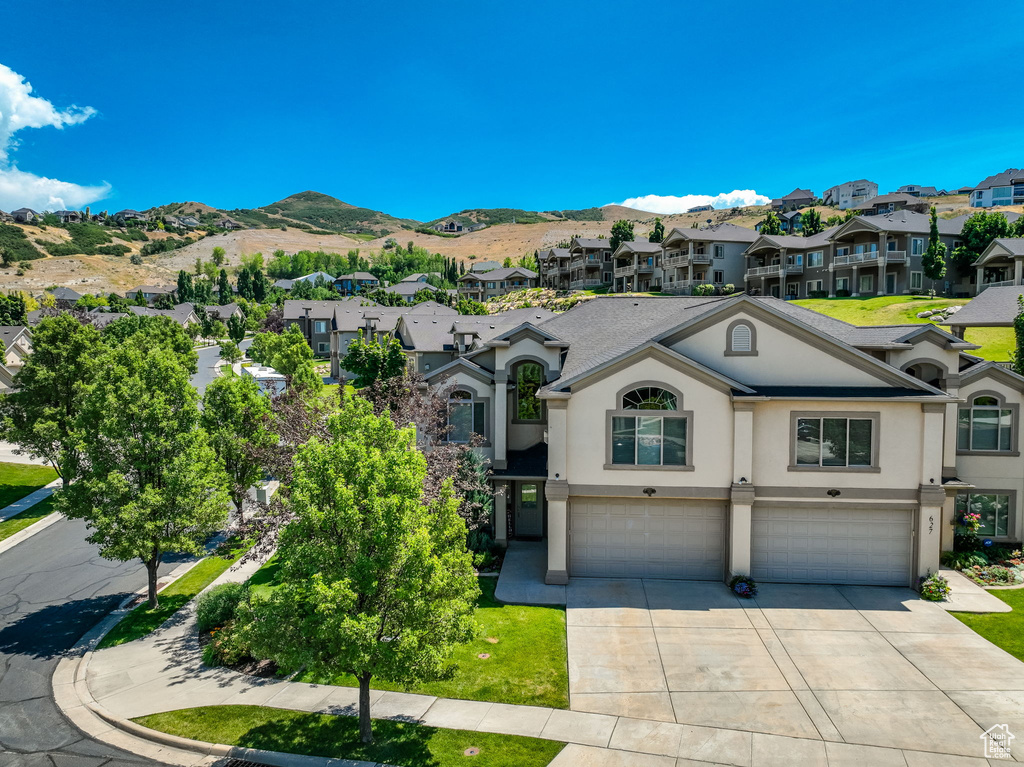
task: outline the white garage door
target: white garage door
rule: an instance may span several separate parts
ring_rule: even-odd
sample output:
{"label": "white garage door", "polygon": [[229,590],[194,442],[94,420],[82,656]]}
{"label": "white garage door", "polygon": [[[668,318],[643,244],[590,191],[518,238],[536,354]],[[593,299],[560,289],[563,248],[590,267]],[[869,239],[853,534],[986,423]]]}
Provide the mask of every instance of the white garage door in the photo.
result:
{"label": "white garage door", "polygon": [[717,580],[723,577],[725,541],[725,503],[717,502],[593,498],[571,497],[570,575],[597,577],[638,577],[707,580]]}
{"label": "white garage door", "polygon": [[908,586],[910,581],[912,550],[912,513],[908,510],[787,509],[759,509],[754,507],[752,521],[752,578],[763,581]]}

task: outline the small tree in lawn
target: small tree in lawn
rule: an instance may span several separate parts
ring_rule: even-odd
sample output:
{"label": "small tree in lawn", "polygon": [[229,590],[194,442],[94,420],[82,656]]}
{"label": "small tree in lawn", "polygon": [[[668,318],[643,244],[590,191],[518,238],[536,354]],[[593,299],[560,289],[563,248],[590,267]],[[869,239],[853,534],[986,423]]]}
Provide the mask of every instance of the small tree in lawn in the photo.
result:
{"label": "small tree in lawn", "polygon": [[0,416],[4,439],[13,443],[30,455],[43,458],[54,467],[66,487],[69,481],[66,460],[78,449],[78,437],[76,420],[98,369],[97,361],[105,349],[100,334],[93,325],[81,323],[68,312],[55,316],[42,318],[33,333],[33,351],[15,378],[14,389],[0,397]]}
{"label": "small tree in lawn", "polygon": [[226,327],[228,337],[235,343],[241,343],[245,336],[246,330],[246,321],[240,316],[232,313],[227,319]]}
{"label": "small tree in lawn", "polygon": [[235,343],[231,341],[225,341],[220,344],[220,358],[232,365],[233,364],[241,361],[243,357],[243,353]]}
{"label": "small tree in lawn", "polygon": [[190,382],[188,372],[174,352],[140,336],[110,350],[99,362],[99,373],[76,422],[82,445],[72,468],[73,482],[55,496],[57,509],[69,518],[86,520],[91,533],[86,540],[99,546],[102,557],[122,561],[141,559],[148,571],[149,608],[157,608],[157,572],[166,552],[200,555],[209,536],[223,527],[227,518],[227,480],[200,426],[196,392]]}
{"label": "small tree in lawn", "polygon": [[761,235],[772,236],[782,235],[781,222],[774,211],[769,211],[761,223],[759,231]]}
{"label": "small tree in lawn", "polygon": [[201,422],[209,436],[209,440],[230,482],[230,494],[240,519],[248,489],[263,478],[264,468],[257,456],[277,444],[277,437],[267,426],[270,407],[268,399],[261,391],[255,380],[248,376],[217,377],[204,392]]}
{"label": "small tree in lawn", "polygon": [[928,247],[922,257],[922,269],[924,276],[933,281],[941,280],[946,274],[946,245],[940,241],[937,220],[936,208],[932,206],[930,212],[930,231]]}
{"label": "small tree in lawn", "polygon": [[634,227],[633,222],[626,220],[619,220],[614,223],[611,229],[610,246],[613,252],[615,251],[622,242],[629,242],[634,241]]}
{"label": "small tree in lawn", "polygon": [[472,612],[479,593],[466,543],[466,531],[448,480],[435,501],[423,503],[424,457],[416,448],[413,428],[398,428],[386,414],[375,416],[368,402],[346,394],[339,414],[330,419],[327,439],[312,438],[297,451],[289,501],[296,517],[283,529],[278,546],[281,585],[267,597],[241,605],[237,622],[243,637],[259,655],[273,659],[284,668],[305,667],[315,674],[352,673],[359,681],[359,728],[362,742],[373,742],[369,684],[377,677],[400,684],[446,678],[454,672],[449,660],[452,650],[477,634]]}
{"label": "small tree in lawn", "polygon": [[347,352],[341,363],[341,367],[355,375],[354,386],[358,388],[369,386],[379,379],[388,379],[402,374],[406,367],[407,359],[400,342],[392,336],[386,336],[382,341],[374,337],[366,340],[362,331],[350,342]]}
{"label": "small tree in lawn", "polygon": [[1015,317],[1013,325],[1015,338],[1015,349],[1012,355],[1012,363],[1014,371],[1024,376],[1024,295],[1019,295],[1017,299],[1018,307],[1018,311]]}
{"label": "small tree in lawn", "polygon": [[662,222],[661,218],[656,218],[652,231],[650,233],[648,238],[650,243],[661,243],[664,239],[664,225]]}

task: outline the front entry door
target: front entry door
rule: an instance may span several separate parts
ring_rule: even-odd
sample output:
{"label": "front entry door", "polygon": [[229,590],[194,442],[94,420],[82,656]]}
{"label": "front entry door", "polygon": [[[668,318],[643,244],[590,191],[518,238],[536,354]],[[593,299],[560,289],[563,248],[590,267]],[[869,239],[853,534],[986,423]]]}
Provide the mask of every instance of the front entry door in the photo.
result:
{"label": "front entry door", "polygon": [[515,486],[515,534],[519,537],[541,537],[543,533],[543,517],[539,484],[532,482],[517,482]]}
{"label": "front entry door", "polygon": [[894,273],[888,273],[886,276],[886,295],[896,295],[896,279],[897,275]]}

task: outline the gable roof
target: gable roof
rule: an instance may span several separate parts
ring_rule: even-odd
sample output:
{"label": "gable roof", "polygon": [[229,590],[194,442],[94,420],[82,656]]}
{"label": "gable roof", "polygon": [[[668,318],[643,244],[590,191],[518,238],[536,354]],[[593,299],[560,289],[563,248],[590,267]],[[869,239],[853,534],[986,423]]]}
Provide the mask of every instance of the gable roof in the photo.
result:
{"label": "gable roof", "polygon": [[662,252],[662,243],[652,243],[646,240],[638,240],[636,241],[622,242],[612,255],[617,255],[624,253],[641,253],[646,254]]}
{"label": "gable roof", "polygon": [[376,302],[360,297],[340,297],[335,300],[318,301],[291,299],[285,301],[283,308],[283,319],[290,320],[304,319],[306,307],[310,309],[309,316],[314,319],[329,319],[333,316],[335,308],[340,305],[377,306]]}
{"label": "gable roof", "polygon": [[15,342],[23,335],[28,335],[31,339],[31,333],[27,327],[22,325],[16,326],[0,326],[0,338],[4,343],[7,349],[10,350]]}
{"label": "gable roof", "polygon": [[907,205],[928,205],[928,203],[912,195],[904,193],[892,193],[873,197],[853,208],[855,210],[870,210],[879,204],[898,203],[903,203]]}
{"label": "gable roof", "polygon": [[1010,168],[1002,172],[992,175],[986,178],[973,189],[980,190],[1001,186],[1008,186],[1013,181],[1024,181],[1024,169]]}
{"label": "gable roof", "polygon": [[754,242],[760,236],[756,230],[725,222],[697,229],[689,228],[673,228],[665,238],[666,245],[672,239],[679,238],[690,241]]}
{"label": "gable roof", "polygon": [[571,253],[569,248],[551,248],[549,249],[544,249],[540,250],[538,255],[541,260],[548,258],[571,258]]}
{"label": "gable roof", "polygon": [[[928,235],[930,231],[930,215],[904,209],[881,215],[867,216],[857,216],[839,226],[829,239],[835,239],[848,233],[865,229],[880,231],[911,233]],[[939,233],[952,236],[960,235],[965,217],[946,219],[939,217],[937,221]],[[916,202],[921,203],[916,198],[912,198]]]}
{"label": "gable roof", "polygon": [[473,279],[485,281],[496,281],[518,276],[528,279],[536,279],[538,275],[534,271],[521,267],[511,267],[507,268],[498,268],[482,273],[475,273],[469,272],[458,279],[461,281],[465,281]]}
{"label": "gable roof", "polygon": [[1006,383],[1017,390],[1024,391],[1024,377],[1012,370],[992,361],[983,361],[962,371],[960,375],[961,386],[973,379],[979,377],[989,377],[1002,379]]}
{"label": "gable roof", "polygon": [[57,287],[50,291],[49,292],[59,301],[76,301],[82,297],[82,294],[68,287]]}
{"label": "gable roof", "polygon": [[1018,297],[1024,293],[1024,286],[1009,286],[988,287],[940,324],[955,327],[1008,327],[1013,325],[1013,321],[1018,312]]}
{"label": "gable roof", "polygon": [[575,237],[570,244],[570,250],[578,247],[585,249],[611,249],[610,240],[601,238],[589,238]]}
{"label": "gable roof", "polygon": [[975,263],[975,267],[982,266],[994,259],[1007,257],[1011,258],[1024,257],[1024,238],[997,238],[990,243],[981,254]]}
{"label": "gable roof", "polygon": [[772,248],[802,251],[824,246],[840,227],[832,227],[809,237],[798,235],[759,235],[744,252],[751,253],[767,248]]}

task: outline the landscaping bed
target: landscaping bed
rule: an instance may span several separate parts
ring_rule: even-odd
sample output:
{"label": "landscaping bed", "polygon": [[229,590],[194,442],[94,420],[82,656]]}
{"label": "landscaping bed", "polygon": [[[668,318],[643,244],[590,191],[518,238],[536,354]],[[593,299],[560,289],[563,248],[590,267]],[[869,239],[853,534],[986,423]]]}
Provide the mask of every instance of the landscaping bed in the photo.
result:
{"label": "landscaping bed", "polygon": [[6,463],[0,463],[0,509],[18,501],[36,490],[57,479],[57,473],[52,467],[32,464]]}
{"label": "landscaping bed", "polygon": [[942,564],[957,570],[974,582],[982,586],[1010,587],[1024,584],[1024,554],[1019,550],[1013,550],[1002,547],[992,547],[991,549],[966,552],[945,552],[942,556]]}
{"label": "landscaping bed", "polygon": [[[470,763],[478,767],[545,767],[562,749],[565,743],[528,737],[436,728],[406,722],[375,720],[373,726],[375,743],[363,744],[359,739],[358,718],[251,706],[212,706],[173,711],[133,719],[139,725],[173,735],[207,742],[303,755],[391,764],[403,767],[447,767]],[[468,749],[478,749],[478,754],[467,754]]]}

